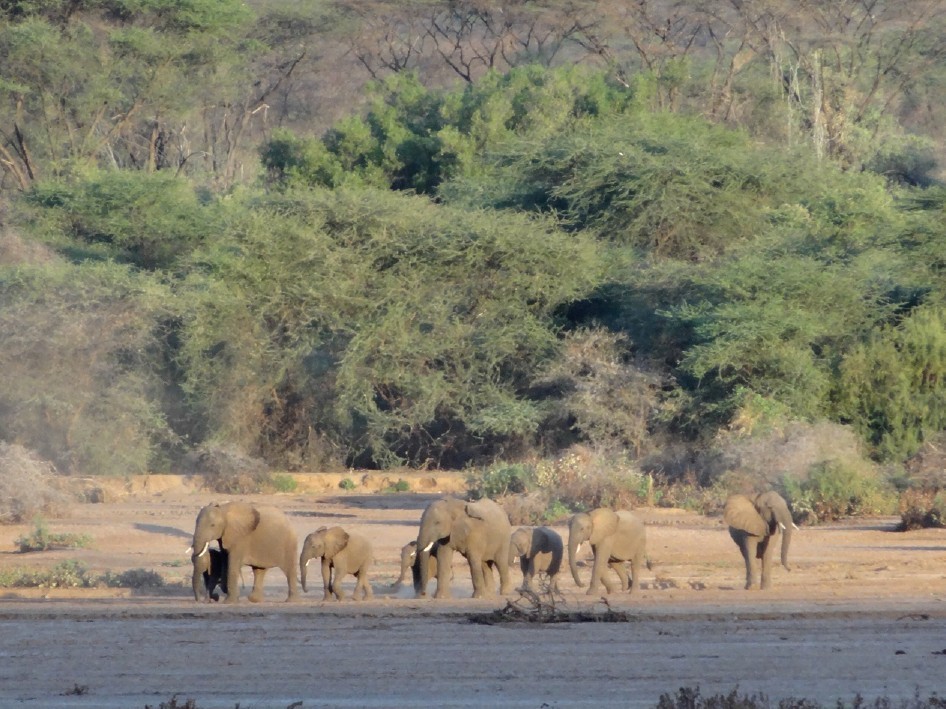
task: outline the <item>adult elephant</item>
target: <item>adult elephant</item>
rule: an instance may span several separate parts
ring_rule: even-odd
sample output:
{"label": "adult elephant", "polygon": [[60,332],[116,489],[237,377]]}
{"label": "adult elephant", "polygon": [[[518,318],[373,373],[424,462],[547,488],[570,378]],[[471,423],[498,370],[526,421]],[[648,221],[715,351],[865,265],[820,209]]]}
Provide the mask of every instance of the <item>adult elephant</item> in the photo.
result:
{"label": "adult elephant", "polygon": [[563,558],[563,542],[561,536],[549,527],[541,526],[539,527],[520,527],[511,535],[510,562],[517,556],[520,560],[520,566],[523,577],[523,587],[530,591],[535,591],[534,580],[535,576],[541,573],[547,574],[551,591],[558,591],[558,576]]}
{"label": "adult elephant", "polygon": [[198,559],[208,552],[210,543],[216,540],[227,555],[227,603],[236,603],[239,597],[239,574],[242,566],[250,565],[254,573],[254,585],[248,599],[255,603],[264,599],[263,585],[266,571],[270,568],[280,568],[287,577],[289,601],[297,599],[298,546],[297,537],[285,514],[281,510],[271,507],[258,506],[243,502],[230,502],[225,504],[213,503],[201,509],[196,520],[192,548]]}
{"label": "adult elephant", "polygon": [[[646,530],[642,521],[629,511],[597,508],[589,512],[576,514],[570,519],[568,545],[569,565],[576,584],[580,587],[585,586],[578,575],[577,556],[580,545],[586,542],[590,543],[594,557],[591,579],[587,595],[598,593],[598,584],[601,583],[609,594],[615,589],[604,571],[608,565],[619,575],[622,591],[625,587],[632,591],[639,586],[643,568],[647,564],[646,551]],[[626,561],[631,561],[632,576],[629,580],[625,566]]]}
{"label": "adult elephant", "polygon": [[485,499],[474,502],[467,502],[454,498],[443,498],[428,505],[421,517],[417,540],[417,556],[415,563],[419,571],[415,591],[418,597],[425,596],[429,575],[429,555],[436,545],[437,579],[436,598],[449,598],[453,551],[458,551],[467,559],[470,569],[474,598],[487,597],[494,593],[491,568],[498,570],[500,581],[500,592],[505,595],[513,590],[509,565],[511,526],[505,511],[494,501]]}
{"label": "adult elephant", "polygon": [[772,538],[782,532],[780,562],[789,572],[788,556],[793,529],[797,529],[786,501],[775,490],[751,496],[739,494],[731,496],[726,501],[723,517],[732,538],[739,548],[744,560],[746,571],[745,589],[751,589],[755,584],[755,559],[761,560],[761,590],[770,587],[772,561],[776,544],[772,542]]}

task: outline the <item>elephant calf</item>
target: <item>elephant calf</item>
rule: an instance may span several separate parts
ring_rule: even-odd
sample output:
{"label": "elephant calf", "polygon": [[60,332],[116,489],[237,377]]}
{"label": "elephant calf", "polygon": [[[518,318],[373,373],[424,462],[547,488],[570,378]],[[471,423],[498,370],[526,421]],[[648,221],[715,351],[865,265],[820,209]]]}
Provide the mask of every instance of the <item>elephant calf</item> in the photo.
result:
{"label": "elephant calf", "polygon": [[510,556],[510,565],[518,555],[523,576],[523,588],[534,592],[534,577],[542,572],[548,575],[550,587],[553,591],[558,591],[558,575],[561,568],[564,547],[562,537],[549,527],[520,527],[511,535]]}
{"label": "elephant calf", "polygon": [[[416,540],[412,540],[403,546],[401,550],[401,561],[400,576],[394,583],[392,587],[396,590],[401,588],[407,579],[410,572],[412,576],[412,583],[416,586],[419,584],[420,572],[417,560],[417,544]],[[431,553],[428,558],[428,578],[435,578],[437,575],[437,558],[435,553]]]}
{"label": "elephant calf", "polygon": [[228,555],[226,551],[208,548],[207,553],[201,555],[195,552],[191,556],[193,568],[192,586],[196,601],[218,601],[220,597],[216,590],[219,585],[224,594],[228,594],[227,576],[228,572]]}
{"label": "elephant calf", "polygon": [[322,527],[306,537],[300,557],[301,579],[303,591],[307,591],[307,565],[314,558],[322,558],[323,600],[329,600],[333,595],[338,600],[344,600],[345,594],[340,581],[348,574],[354,575],[357,580],[352,597],[358,599],[360,590],[362,599],[372,598],[373,592],[368,580],[368,571],[373,559],[371,543],[359,534],[346,532],[341,526],[330,527]]}

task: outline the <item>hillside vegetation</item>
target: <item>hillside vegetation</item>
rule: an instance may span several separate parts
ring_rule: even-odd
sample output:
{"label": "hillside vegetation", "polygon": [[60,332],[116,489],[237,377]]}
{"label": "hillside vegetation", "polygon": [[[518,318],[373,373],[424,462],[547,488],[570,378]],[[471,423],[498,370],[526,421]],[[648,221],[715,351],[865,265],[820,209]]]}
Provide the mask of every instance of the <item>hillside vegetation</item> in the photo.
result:
{"label": "hillside vegetation", "polygon": [[[892,492],[914,488],[933,498],[944,482],[937,444],[946,438],[946,149],[946,0],[508,3],[500,9],[478,3],[237,0],[0,1],[0,441],[26,448],[69,475],[199,469],[212,461],[287,470],[395,466],[473,468],[478,487],[514,478],[524,490],[592,477],[648,501],[673,501],[677,484],[720,490],[778,484],[800,509],[819,517],[890,508]],[[603,489],[558,502],[570,506],[622,497]]]}

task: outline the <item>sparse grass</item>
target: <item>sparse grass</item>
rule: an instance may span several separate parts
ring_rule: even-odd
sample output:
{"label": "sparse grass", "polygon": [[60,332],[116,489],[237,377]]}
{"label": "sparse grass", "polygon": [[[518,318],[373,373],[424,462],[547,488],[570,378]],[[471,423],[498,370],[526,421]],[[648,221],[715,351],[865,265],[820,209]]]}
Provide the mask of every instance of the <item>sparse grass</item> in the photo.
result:
{"label": "sparse grass", "polygon": [[838,698],[834,703],[825,705],[813,700],[791,697],[774,700],[762,693],[740,694],[738,686],[729,692],[703,697],[698,686],[680,688],[676,694],[664,693],[659,699],[655,709],[942,709],[946,708],[946,700],[934,694],[924,700],[917,691],[912,699],[896,701],[886,697],[881,697],[871,701],[866,700],[858,693],[849,704]]}
{"label": "sparse grass", "polygon": [[20,553],[43,551],[56,548],[85,548],[89,546],[92,540],[90,536],[85,534],[61,533],[53,533],[49,531],[44,520],[37,516],[34,520],[34,528],[31,532],[16,539],[15,543]]}

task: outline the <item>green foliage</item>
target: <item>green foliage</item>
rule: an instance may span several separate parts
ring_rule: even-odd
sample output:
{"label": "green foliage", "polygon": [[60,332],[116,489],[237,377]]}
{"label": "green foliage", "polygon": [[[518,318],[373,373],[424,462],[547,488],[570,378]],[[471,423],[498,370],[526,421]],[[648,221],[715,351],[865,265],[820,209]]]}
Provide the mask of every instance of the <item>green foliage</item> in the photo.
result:
{"label": "green foliage", "polygon": [[298,488],[298,484],[295,478],[287,474],[274,474],[270,476],[270,485],[275,492],[284,493],[292,493]]}
{"label": "green foliage", "polygon": [[[198,262],[214,278],[192,280],[193,296],[185,321],[181,354],[189,392],[207,406],[207,419],[220,434],[241,441],[242,431],[260,430],[259,421],[268,420],[275,435],[262,448],[273,459],[297,435],[308,443],[312,426],[326,433],[353,460],[387,465],[402,460],[460,463],[477,455],[476,440],[486,453],[494,441],[523,439],[534,434],[543,413],[525,394],[532,373],[557,352],[553,314],[561,306],[584,296],[600,281],[601,267],[593,240],[564,234],[547,221],[518,216],[449,208],[424,199],[365,189],[289,193],[260,203],[236,226],[239,251],[224,247],[202,254]],[[461,459],[445,461],[445,450],[461,450]],[[260,443],[247,438],[248,449]]]}
{"label": "green foliage", "polygon": [[356,489],[357,485],[352,479],[348,478],[343,478],[339,483],[339,488],[346,490],[351,490]]}
{"label": "green foliage", "polygon": [[85,548],[91,544],[91,537],[86,534],[62,533],[53,533],[48,530],[45,520],[37,516],[34,520],[34,528],[30,533],[19,537],[14,542],[20,553],[24,553],[36,551],[44,551],[56,548]]}
{"label": "green foliage", "polygon": [[35,222],[34,233],[47,238],[67,255],[77,259],[90,257],[115,258],[148,269],[169,269],[220,230],[221,225],[213,208],[200,203],[192,185],[180,178],[165,172],[151,174],[127,171],[93,173],[81,180],[42,182],[27,194],[25,202],[29,209],[22,219]]}
{"label": "green foliage", "polygon": [[829,460],[811,470],[806,480],[785,478],[783,484],[787,499],[797,519],[813,523],[835,520],[851,516],[892,513],[895,504],[894,495],[875,476],[867,472]]}
{"label": "green foliage", "polygon": [[468,496],[472,499],[490,498],[495,499],[511,494],[518,494],[526,492],[532,485],[534,477],[534,471],[527,464],[504,464],[500,463],[481,470],[473,470],[466,476],[467,492]]}
{"label": "green foliage", "polygon": [[162,409],[162,399],[168,393],[160,332],[173,299],[168,287],[125,267],[110,263],[71,265],[55,260],[42,264],[0,268],[0,369],[5,372],[5,385],[0,392],[0,429],[4,438],[19,441],[53,463],[63,473],[131,474],[160,469],[161,454],[176,441]]}
{"label": "green foliage", "polygon": [[121,573],[107,572],[98,579],[97,585],[103,585],[109,587],[138,589],[145,588],[159,588],[164,586],[165,582],[162,576],[156,571],[139,568],[127,570]]}
{"label": "green foliage", "polygon": [[410,489],[410,484],[406,481],[399,478],[397,481],[383,489],[383,492],[388,493],[399,493],[408,492]]}
{"label": "green foliage", "polygon": [[841,364],[839,408],[878,450],[883,457],[903,459],[917,451],[926,435],[946,428],[946,309],[939,307],[917,309],[897,325],[874,331],[866,342],[853,348]]}
{"label": "green foliage", "polygon": [[49,569],[22,569],[16,568],[0,569],[0,587],[6,587],[25,588],[29,587],[52,588],[89,588],[96,585],[96,579],[85,567],[81,562],[74,560],[66,560]]}

